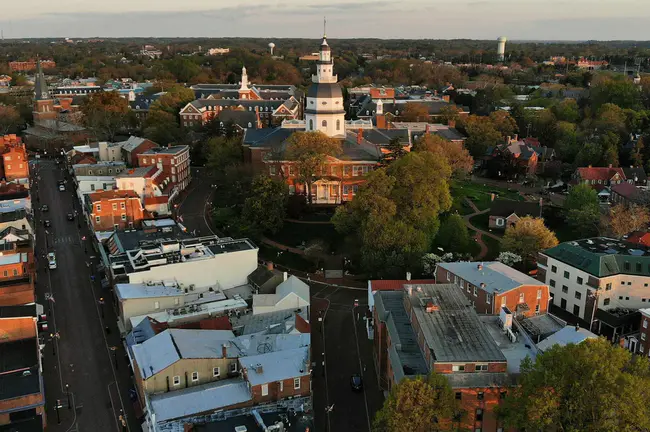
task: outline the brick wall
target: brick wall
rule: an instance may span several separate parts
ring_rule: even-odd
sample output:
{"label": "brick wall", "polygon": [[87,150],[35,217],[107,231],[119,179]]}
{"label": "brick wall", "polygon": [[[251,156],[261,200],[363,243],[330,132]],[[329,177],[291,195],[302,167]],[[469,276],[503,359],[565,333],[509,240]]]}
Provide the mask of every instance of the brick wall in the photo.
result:
{"label": "brick wall", "polygon": [[262,395],[263,385],[251,386],[252,399],[254,404],[259,404],[274,401],[276,401],[290,397],[294,397],[309,396],[311,393],[311,379],[309,375],[300,377],[300,389],[294,389],[294,380],[293,378],[281,381],[266,383],[267,395]]}

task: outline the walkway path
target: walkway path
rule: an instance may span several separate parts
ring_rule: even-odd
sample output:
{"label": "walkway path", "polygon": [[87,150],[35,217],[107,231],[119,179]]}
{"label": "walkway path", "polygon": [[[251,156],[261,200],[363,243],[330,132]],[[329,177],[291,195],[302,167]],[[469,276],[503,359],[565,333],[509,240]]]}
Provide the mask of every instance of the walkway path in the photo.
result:
{"label": "walkway path", "polygon": [[474,213],[468,215],[462,216],[468,228],[476,232],[475,239],[481,249],[479,253],[475,258],[475,259],[479,260],[484,258],[488,253],[488,249],[487,245],[483,241],[482,236],[484,235],[491,238],[501,242],[501,237],[495,235],[488,232],[482,230],[476,227],[471,223],[470,219],[475,216],[481,215],[487,213],[491,209],[479,210],[473,202],[469,199],[465,198],[466,203],[474,210]]}
{"label": "walkway path", "polygon": [[309,224],[326,225],[330,225],[333,223],[330,221],[307,221],[295,219],[291,219],[287,218],[286,220],[285,218],[285,222],[297,223],[302,224]]}

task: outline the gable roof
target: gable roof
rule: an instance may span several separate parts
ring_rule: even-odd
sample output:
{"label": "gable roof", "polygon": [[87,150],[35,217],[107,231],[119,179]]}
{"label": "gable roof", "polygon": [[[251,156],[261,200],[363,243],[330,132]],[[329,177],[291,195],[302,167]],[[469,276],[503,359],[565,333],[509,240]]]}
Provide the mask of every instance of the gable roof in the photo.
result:
{"label": "gable roof", "polygon": [[622,168],[598,167],[583,167],[576,170],[578,174],[582,180],[595,180],[608,181],[614,177],[617,173],[622,179],[626,179],[625,174]]}
{"label": "gable roof", "polygon": [[247,129],[244,134],[242,145],[255,148],[255,147],[268,148],[275,147],[282,144],[287,139],[296,131],[295,129],[273,128],[263,128],[261,129]]}
{"label": "gable roof", "polygon": [[218,120],[225,123],[230,122],[243,128],[249,128],[247,127],[257,128],[257,117],[256,112],[231,109],[225,109],[220,112],[218,116]]}
{"label": "gable roof", "polygon": [[581,328],[577,328],[573,326],[566,326],[537,344],[537,347],[542,351],[546,351],[555,345],[564,346],[570,344],[578,344],[588,339],[594,339],[598,337],[588,330]]}
{"label": "gable roof", "polygon": [[404,289],[404,285],[409,284],[434,284],[436,280],[430,279],[417,279],[413,280],[370,280],[370,288],[372,292],[379,291],[396,291]]}
{"label": "gable roof", "polygon": [[284,299],[284,298],[292,293],[296,294],[299,297],[307,303],[311,302],[310,301],[309,286],[298,278],[292,275],[287,280],[282,282],[276,289],[276,293],[280,299]]}
{"label": "gable roof", "polygon": [[628,236],[627,241],[631,243],[640,244],[646,246],[650,246],[650,232],[636,231],[635,231]]}
{"label": "gable roof", "polygon": [[240,358],[240,363],[243,368],[246,368],[246,375],[249,382],[253,386],[304,376],[310,374],[307,363],[309,356],[309,347],[298,348],[255,355]]}
{"label": "gable roof", "polygon": [[641,182],[645,183],[648,178],[646,173],[643,167],[623,167],[622,169],[625,175],[626,179],[630,180],[634,180],[636,184],[636,182]]}
{"label": "gable roof", "polygon": [[539,217],[541,209],[539,203],[540,202],[530,202],[501,199],[496,199],[491,206],[489,214],[492,216],[496,216],[507,217],[513,214],[513,213],[520,217],[529,216]]}

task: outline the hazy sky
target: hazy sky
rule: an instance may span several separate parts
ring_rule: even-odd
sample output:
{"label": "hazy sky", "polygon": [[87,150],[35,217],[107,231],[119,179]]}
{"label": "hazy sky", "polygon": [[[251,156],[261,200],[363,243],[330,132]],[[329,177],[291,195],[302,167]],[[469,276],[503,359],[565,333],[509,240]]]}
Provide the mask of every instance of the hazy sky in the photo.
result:
{"label": "hazy sky", "polygon": [[126,37],[131,36],[248,37],[294,37],[317,38],[322,31],[322,16],[327,15],[329,37],[336,38],[362,37],[451,39],[456,38],[493,39],[505,34],[509,39],[568,40],[597,39],[601,40],[626,39],[649,40],[650,0],[329,0],[112,0],[108,1],[78,0],[2,0],[0,11],[0,25],[6,38],[43,37]]}

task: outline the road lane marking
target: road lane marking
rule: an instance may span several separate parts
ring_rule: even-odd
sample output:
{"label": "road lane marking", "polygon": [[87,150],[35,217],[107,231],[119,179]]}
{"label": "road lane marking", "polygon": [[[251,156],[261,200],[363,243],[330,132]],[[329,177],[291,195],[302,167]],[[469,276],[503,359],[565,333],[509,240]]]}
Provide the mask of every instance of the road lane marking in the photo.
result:
{"label": "road lane marking", "polygon": [[[363,364],[362,364],[359,345],[358,337],[357,322],[355,319],[355,312],[356,306],[350,311],[352,316],[355,338],[358,358],[359,364],[360,369],[359,370],[362,377],[364,376]],[[366,387],[364,384],[363,391],[364,399],[368,429],[369,432],[371,431],[371,424],[369,416],[369,412],[366,393]]]}

